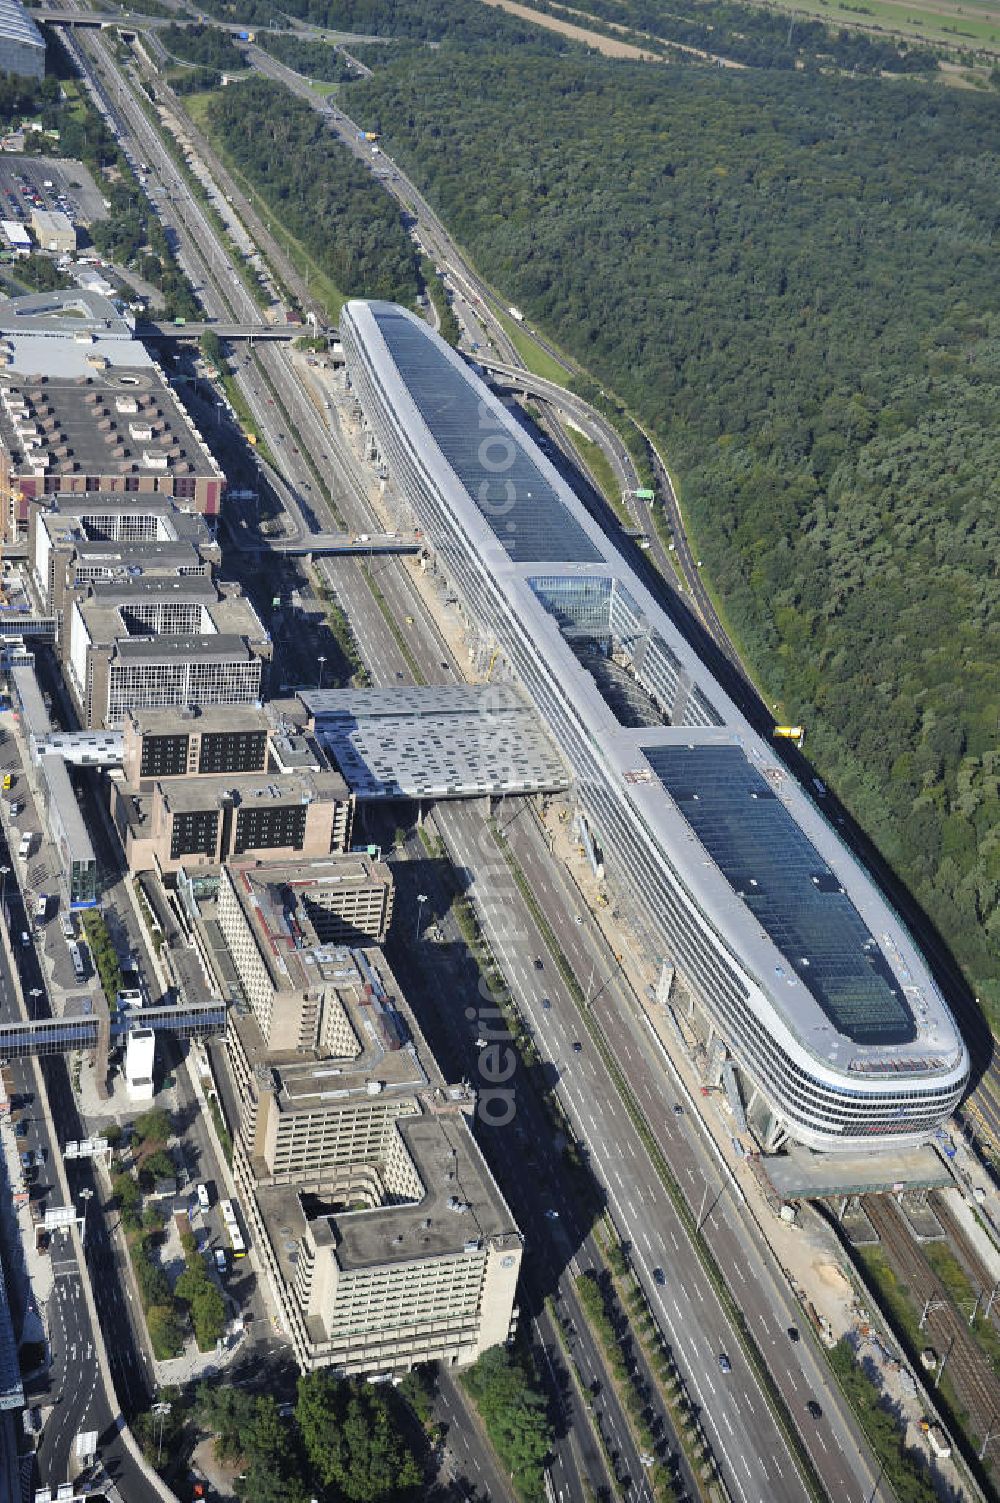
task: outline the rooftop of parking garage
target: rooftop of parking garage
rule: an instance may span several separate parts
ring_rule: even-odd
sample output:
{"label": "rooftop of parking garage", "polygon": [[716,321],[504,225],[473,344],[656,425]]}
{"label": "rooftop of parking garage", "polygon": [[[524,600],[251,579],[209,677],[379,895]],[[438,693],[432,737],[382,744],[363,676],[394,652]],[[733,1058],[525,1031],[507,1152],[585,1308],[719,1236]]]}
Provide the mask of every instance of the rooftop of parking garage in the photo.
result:
{"label": "rooftop of parking garage", "polygon": [[363,690],[302,691],[301,698],[313,717],[317,735],[358,798],[369,800],[432,797],[460,797],[553,791],[567,787],[570,775],[560,755],[527,699],[511,686],[457,685]]}

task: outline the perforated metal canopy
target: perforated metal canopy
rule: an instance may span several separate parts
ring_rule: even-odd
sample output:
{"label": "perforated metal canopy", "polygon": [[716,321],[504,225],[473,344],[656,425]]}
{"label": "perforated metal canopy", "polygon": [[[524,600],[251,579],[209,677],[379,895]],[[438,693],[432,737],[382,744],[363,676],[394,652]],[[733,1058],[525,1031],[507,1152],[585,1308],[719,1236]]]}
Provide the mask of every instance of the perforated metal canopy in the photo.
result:
{"label": "perforated metal canopy", "polygon": [[603,562],[601,553],[565,505],[526,450],[515,425],[501,427],[495,413],[485,410],[473,385],[403,312],[390,304],[372,304],[374,317],[405,385],[441,451],[510,558],[516,562]]}
{"label": "perforated metal canopy", "polygon": [[833,872],[764,779],[737,746],[657,747],[643,749],[650,765],[713,860],[839,1032],[859,1044],[898,1044],[912,1041],[916,1034],[914,1017],[878,945]]}

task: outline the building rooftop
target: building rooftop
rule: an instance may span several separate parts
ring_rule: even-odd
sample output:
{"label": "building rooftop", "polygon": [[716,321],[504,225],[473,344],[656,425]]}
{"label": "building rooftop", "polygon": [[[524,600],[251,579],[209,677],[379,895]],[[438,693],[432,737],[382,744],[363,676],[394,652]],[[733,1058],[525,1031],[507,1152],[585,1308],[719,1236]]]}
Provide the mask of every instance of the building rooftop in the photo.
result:
{"label": "building rooftop", "polygon": [[342,892],[350,888],[392,887],[392,875],[386,864],[355,853],[307,861],[232,863],[228,867],[239,902],[254,934],[275,991],[307,990],[326,983],[340,972],[342,946],[325,944],[319,940],[309,912],[311,900],[323,907],[324,893]]}
{"label": "building rooftop", "polygon": [[[335,944],[317,947],[323,952],[316,965],[317,977],[305,977],[313,989],[322,985],[328,996],[337,998],[349,1023],[354,1045],[349,1054],[269,1049],[254,1015],[235,1012],[229,1022],[239,1032],[240,1046],[260,1086],[278,1099],[283,1112],[310,1111],[384,1094],[411,1094],[444,1087],[443,1078],[396,980],[381,951],[374,948],[357,949]],[[262,1179],[267,1170],[258,1165]],[[471,1110],[471,1095],[464,1104]]]}
{"label": "building rooftop", "polygon": [[123,308],[105,296],[94,292],[72,288],[29,294],[8,299],[0,303],[0,335],[34,333],[57,338],[84,333],[134,342],[134,322]]}
{"label": "building rooftop", "polygon": [[72,295],[46,294],[11,301],[0,310],[0,439],[11,456],[14,472],[77,473],[86,476],[206,476],[221,479],[221,472],[181,403],[143,345],[132,337],[132,329],[109,301],[96,294],[78,292]]}
{"label": "building rooftop", "polygon": [[183,707],[136,708],[129,711],[127,719],[134,734],[140,736],[156,736],[195,733],[199,735],[222,732],[268,731],[269,721],[264,708],[238,705],[198,705]]}
{"label": "building rooftop", "polygon": [[[960,1034],[914,940],[819,808],[716,682],[674,620],[634,573],[567,484],[492,392],[419,320],[392,304],[349,302],[342,314],[446,505],[450,524],[492,582],[531,655],[587,741],[628,816],[648,831],[688,902],[710,927],[771,1035],[784,1047],[803,1049],[842,1080],[958,1072],[966,1055]],[[548,484],[542,492],[526,472],[534,519],[520,503],[501,515],[481,503],[478,490],[481,455],[469,455],[462,429],[481,439],[495,428],[498,450],[525,451]],[[767,834],[766,853],[753,843],[754,830]],[[765,817],[761,785],[774,797]]]}
{"label": "building rooftop", "polygon": [[93,582],[86,598],[77,602],[77,609],[92,644],[104,648],[116,641],[123,650],[130,640],[137,643],[152,638],[155,645],[176,639],[205,640],[214,644],[207,652],[227,652],[223,638],[245,639],[261,647],[269,640],[250,601],[237,591],[221,595],[214,581],[202,575],[184,576],[145,574],[136,579]]}
{"label": "building rooftop", "polygon": [[313,717],[318,737],[360,799],[387,799],[550,791],[566,787],[571,779],[563,760],[526,698],[511,686],[453,685],[423,688],[304,691],[299,695]]}
{"label": "building rooftop", "polygon": [[118,660],[124,663],[143,662],[148,664],[193,661],[204,663],[228,663],[252,660],[255,656],[244,637],[227,633],[199,634],[162,635],[148,638],[122,637],[114,641],[111,650],[111,661]]}
{"label": "building rooftop", "polygon": [[349,792],[342,778],[334,771],[316,773],[307,771],[288,774],[267,773],[250,775],[233,773],[164,780],[156,779],[145,780],[131,794],[137,833],[145,825],[150,813],[154,789],[158,787],[166,809],[173,813],[219,809],[230,804],[238,808],[265,807],[347,800]]}
{"label": "building rooftop", "polygon": [[68,844],[71,858],[77,860],[96,860],[88,829],[83,819],[64,759],[60,756],[51,754],[41,756],[38,764],[43,785],[46,802],[57,807],[60,822]]}
{"label": "building rooftop", "polygon": [[868,1193],[886,1193],[907,1189],[939,1187],[950,1183],[952,1178],[944,1161],[932,1146],[882,1153],[817,1154],[792,1143],[780,1154],[762,1156],[759,1164],[780,1200],[813,1199]]}
{"label": "building rooftop", "polygon": [[[317,1187],[261,1186],[254,1192],[285,1282],[294,1283],[298,1244],[309,1226],[315,1245],[333,1247],[340,1268],[345,1271],[454,1254],[477,1254],[485,1241],[520,1247],[521,1240],[515,1223],[475,1144],[463,1117],[426,1111],[416,1116],[402,1117],[395,1123],[424,1189],[420,1200],[348,1211]],[[312,1336],[320,1342],[328,1335],[318,1322]]]}

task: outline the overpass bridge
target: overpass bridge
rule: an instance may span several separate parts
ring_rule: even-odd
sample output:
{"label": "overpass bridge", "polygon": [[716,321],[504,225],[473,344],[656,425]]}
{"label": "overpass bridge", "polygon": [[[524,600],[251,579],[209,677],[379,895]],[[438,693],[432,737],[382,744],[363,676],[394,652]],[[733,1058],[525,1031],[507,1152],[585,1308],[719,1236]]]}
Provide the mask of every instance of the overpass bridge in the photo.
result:
{"label": "overpass bridge", "polygon": [[299,338],[335,338],[337,332],[308,324],[284,325],[181,321],[143,321],[136,324],[136,337],[141,340],[178,340],[195,339],[210,331],[221,339],[233,341],[292,341]]}
{"label": "overpass bridge", "polygon": [[289,539],[278,539],[272,542],[251,543],[242,541],[234,531],[238,548],[244,553],[281,554],[292,557],[354,555],[364,556],[389,554],[402,555],[419,553],[426,547],[422,534],[382,534],[362,535],[319,532]]}
{"label": "overpass bridge", "polygon": [[95,1051],[100,1047],[102,1030],[112,1042],[121,1039],[133,1029],[143,1028],[180,1037],[208,1037],[225,1034],[227,1004],[218,999],[199,1003],[181,1003],[177,1005],[148,1007],[118,1013],[109,1021],[96,1013],[76,1014],[55,1018],[0,1023],[0,1059],[7,1060],[16,1057],[44,1056],[75,1051]]}

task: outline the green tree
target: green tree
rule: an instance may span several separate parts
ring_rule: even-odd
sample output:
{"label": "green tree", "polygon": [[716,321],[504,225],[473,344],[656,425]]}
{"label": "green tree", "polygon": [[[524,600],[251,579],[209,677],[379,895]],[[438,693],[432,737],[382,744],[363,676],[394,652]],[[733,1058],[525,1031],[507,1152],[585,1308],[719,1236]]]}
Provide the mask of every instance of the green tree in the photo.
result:
{"label": "green tree", "polygon": [[335,1379],[325,1372],[309,1374],[299,1380],[296,1416],[310,1466],[320,1483],[351,1503],[388,1503],[412,1496],[422,1480],[419,1462],[399,1432],[385,1395],[368,1385]]}
{"label": "green tree", "polygon": [[154,1354],[158,1360],[167,1360],[179,1355],[183,1350],[184,1342],[183,1333],[175,1312],[170,1304],[158,1304],[148,1308],[146,1312],[147,1327]]}
{"label": "green tree", "polygon": [[133,1227],[138,1226],[142,1196],[137,1181],[130,1172],[124,1172],[115,1176],[112,1181],[112,1190],[119,1207],[124,1225]]}
{"label": "green tree", "polygon": [[522,1360],[504,1346],[489,1348],[462,1376],[462,1381],[477,1407],[494,1446],[505,1468],[511,1472],[527,1498],[544,1497],[544,1463],[553,1443],[553,1433],[544,1398],[531,1382]]}
{"label": "green tree", "polygon": [[145,1144],[149,1143],[166,1144],[172,1133],[172,1122],[168,1112],[161,1108],[154,1108],[137,1118],[133,1126],[133,1131],[139,1142]]}

